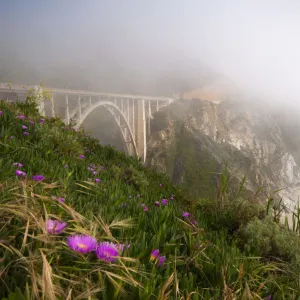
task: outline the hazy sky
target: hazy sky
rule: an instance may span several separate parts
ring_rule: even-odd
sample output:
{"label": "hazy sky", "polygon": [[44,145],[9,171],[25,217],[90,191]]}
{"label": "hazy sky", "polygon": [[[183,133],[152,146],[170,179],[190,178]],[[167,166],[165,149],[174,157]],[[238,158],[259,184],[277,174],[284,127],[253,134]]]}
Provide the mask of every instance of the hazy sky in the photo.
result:
{"label": "hazy sky", "polygon": [[[294,0],[177,0],[106,0],[0,0],[0,65],[12,59],[21,62],[25,62],[37,71],[51,69],[55,74],[55,69],[68,68],[74,72],[83,72],[87,81],[101,73],[101,69],[107,71],[112,66],[111,73],[125,69],[126,74],[131,74],[129,69],[140,70],[147,68],[155,70],[175,61],[188,64],[191,69],[193,62],[199,60],[231,78],[240,86],[273,94],[300,102],[300,0]],[[120,69],[116,68],[116,60]]]}

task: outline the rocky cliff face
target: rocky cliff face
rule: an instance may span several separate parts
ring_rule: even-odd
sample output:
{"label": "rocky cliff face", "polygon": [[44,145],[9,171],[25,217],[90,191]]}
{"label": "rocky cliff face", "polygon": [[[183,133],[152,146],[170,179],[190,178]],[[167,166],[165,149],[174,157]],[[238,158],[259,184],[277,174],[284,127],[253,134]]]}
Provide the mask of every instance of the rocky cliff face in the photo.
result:
{"label": "rocky cliff face", "polygon": [[241,181],[246,176],[246,189],[254,193],[261,187],[267,192],[283,189],[276,194],[291,208],[294,206],[300,194],[300,158],[296,156],[300,151],[300,143],[295,141],[294,134],[287,126],[294,128],[282,114],[271,112],[268,107],[258,103],[248,102],[236,102],[225,101],[218,104],[208,101],[196,100],[189,101],[177,101],[157,114],[152,122],[151,128],[152,132],[148,144],[148,154],[147,163],[170,175],[175,182],[189,188],[198,196],[206,196],[213,193],[212,186],[217,177],[211,172],[219,172],[226,163],[232,175],[236,180]]}

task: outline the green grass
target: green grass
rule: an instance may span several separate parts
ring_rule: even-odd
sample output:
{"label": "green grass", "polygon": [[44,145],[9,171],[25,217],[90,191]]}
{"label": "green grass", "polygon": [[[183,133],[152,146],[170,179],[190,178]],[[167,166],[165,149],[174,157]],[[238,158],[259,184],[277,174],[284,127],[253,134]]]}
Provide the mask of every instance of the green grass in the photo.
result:
{"label": "green grass", "polygon": [[[42,124],[34,103],[12,104],[1,102],[0,129],[0,299],[7,299],[192,299],[264,299],[270,295],[275,299],[298,299],[299,295],[299,273],[288,260],[282,261],[257,255],[250,246],[246,249],[240,246],[240,238],[226,228],[228,224],[223,220],[217,228],[214,215],[219,206],[216,199],[207,200],[216,204],[214,209],[193,198],[186,192],[173,185],[167,177],[141,165],[137,159],[128,157],[110,147],[103,147],[97,141],[81,132],[76,132],[66,127],[59,119],[47,119]],[[124,251],[113,264],[97,259],[93,253],[83,255],[73,251],[66,245],[66,237],[76,233],[95,236],[98,241],[112,241],[118,243],[130,243],[130,248]],[[66,230],[57,236],[48,234],[44,224],[47,219],[59,219],[68,223]],[[152,249],[158,249],[167,259],[161,267],[149,260]],[[14,162],[22,163],[27,176],[23,178],[16,176]],[[90,163],[105,167],[94,176],[88,169]],[[32,181],[32,175],[44,175],[46,179],[42,182]],[[156,207],[155,202],[168,198],[168,204]],[[22,125],[28,126],[29,136],[23,136]],[[53,200],[52,196],[65,198],[64,204]],[[191,212],[191,218],[182,218],[183,211]],[[89,178],[100,178],[102,183],[89,182]],[[244,206],[234,205],[234,214],[239,210]],[[150,209],[145,212],[140,204],[144,204]],[[27,119],[16,118],[23,113]],[[256,216],[250,213],[249,222]],[[78,158],[82,154],[86,155],[84,159]],[[231,210],[226,205],[229,216]],[[30,124],[30,119],[36,123]]]}

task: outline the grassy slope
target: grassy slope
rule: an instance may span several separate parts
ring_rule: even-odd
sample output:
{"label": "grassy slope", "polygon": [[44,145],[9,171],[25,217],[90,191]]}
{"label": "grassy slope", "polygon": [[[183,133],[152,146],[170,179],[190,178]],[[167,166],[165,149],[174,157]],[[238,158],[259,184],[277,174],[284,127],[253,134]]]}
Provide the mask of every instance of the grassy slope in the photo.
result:
{"label": "grassy slope", "polygon": [[[16,287],[29,299],[38,299],[45,295],[46,299],[87,299],[91,294],[92,299],[215,299],[248,299],[250,294],[256,300],[277,293],[279,299],[292,299],[294,284],[290,277],[286,280],[275,263],[264,262],[241,251],[222,228],[213,231],[199,209],[188,219],[182,217],[183,211],[192,210],[194,206],[188,195],[177,188],[164,176],[142,166],[136,159],[127,157],[111,148],[99,145],[97,141],[79,132],[73,131],[58,120],[50,119],[40,124],[40,117],[33,106],[28,104],[7,104],[3,102],[0,106],[2,113],[0,117],[0,265],[1,274],[0,298],[10,295],[11,299],[23,299]],[[130,243],[130,248],[123,253],[116,263],[112,264],[97,260],[93,254],[81,255],[71,251],[66,244],[66,236],[76,233],[90,234],[100,241],[109,240]],[[48,218],[68,221],[67,229],[57,237],[47,234],[44,221]],[[150,252],[157,247],[166,258],[165,264],[159,268],[149,260]],[[16,177],[14,162],[25,164],[21,169],[28,174],[25,178]],[[92,175],[88,168],[90,163],[105,167],[96,175]],[[42,174],[47,178],[41,183],[33,182],[32,175]],[[153,203],[167,197],[169,204],[156,207]],[[51,196],[65,197],[65,204],[54,201]],[[29,135],[24,137],[21,125],[27,125]],[[101,178],[101,183],[90,182],[89,178]],[[148,205],[149,211],[142,210],[141,203]],[[15,117],[22,113],[27,117],[23,120]],[[82,154],[86,155],[84,159],[78,158]],[[36,124],[30,124],[28,120],[33,120]],[[197,225],[192,224],[194,220],[198,221]],[[171,194],[176,199],[170,200]]]}

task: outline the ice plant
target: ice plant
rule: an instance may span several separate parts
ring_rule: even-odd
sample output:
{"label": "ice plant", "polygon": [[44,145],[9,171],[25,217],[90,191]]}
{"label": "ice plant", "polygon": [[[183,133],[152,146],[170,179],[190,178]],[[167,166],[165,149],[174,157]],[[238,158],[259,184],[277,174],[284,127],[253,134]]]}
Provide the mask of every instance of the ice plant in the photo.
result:
{"label": "ice plant", "polygon": [[29,121],[29,123],[33,125],[34,123],[34,121]]}
{"label": "ice plant", "polygon": [[65,198],[61,197],[59,197],[58,200],[59,202],[64,203],[65,202]]}
{"label": "ice plant", "polygon": [[102,181],[100,179],[96,178],[95,181],[96,183],[100,183]]}
{"label": "ice plant", "polygon": [[23,114],[19,116],[16,117],[20,119],[25,119],[25,116]]}
{"label": "ice plant", "polygon": [[160,184],[158,185],[161,187],[164,185]]}
{"label": "ice plant", "polygon": [[25,131],[24,130],[23,135],[28,136],[29,134],[29,133]]}
{"label": "ice plant", "polygon": [[22,129],[28,129],[28,127],[24,125],[22,125]]}
{"label": "ice plant", "polygon": [[23,166],[23,164],[16,162],[12,165],[19,167],[18,168],[24,167]]}
{"label": "ice plant", "polygon": [[155,206],[159,206],[160,204],[159,200],[158,202],[157,200],[155,203]]}
{"label": "ice plant", "polygon": [[25,177],[26,175],[26,173],[20,170],[16,170],[16,172],[15,172],[18,177],[22,176]]}
{"label": "ice plant", "polygon": [[162,199],[162,201],[161,201],[163,205],[167,205],[168,201],[167,199]]}
{"label": "ice plant", "polygon": [[2,113],[4,112],[0,111],[0,115],[4,114]]}
{"label": "ice plant", "polygon": [[183,217],[188,218],[190,215],[190,213],[188,212],[184,212],[183,215]]}
{"label": "ice plant", "polygon": [[78,156],[82,159],[86,156],[83,155]]}
{"label": "ice plant", "polygon": [[159,267],[165,262],[166,258],[165,256],[160,256],[158,260],[158,267]]}
{"label": "ice plant", "polygon": [[45,121],[45,119],[40,119],[39,122],[41,124],[43,124]]}
{"label": "ice plant", "polygon": [[53,234],[59,234],[64,230],[68,223],[55,220],[48,220],[46,223],[46,228],[48,233]]}
{"label": "ice plant", "polygon": [[114,262],[119,253],[117,245],[113,243],[109,242],[100,242],[96,250],[96,254],[97,258],[108,262]]}
{"label": "ice plant", "polygon": [[10,139],[13,139],[14,137],[15,136],[10,136]]}
{"label": "ice plant", "polygon": [[148,211],[148,207],[144,204],[141,204],[142,207],[144,211]]}
{"label": "ice plant", "polygon": [[45,176],[41,175],[36,175],[32,176],[32,179],[35,181],[43,181],[45,178]]}
{"label": "ice plant", "polygon": [[150,261],[154,260],[158,260],[160,256],[160,252],[159,249],[155,249],[153,250],[152,251],[150,257]]}
{"label": "ice plant", "polygon": [[87,253],[93,251],[95,251],[97,247],[97,240],[94,238],[90,236],[79,235],[75,235],[73,236],[69,236],[67,240],[67,243],[69,247],[73,250],[77,252],[83,253]]}

